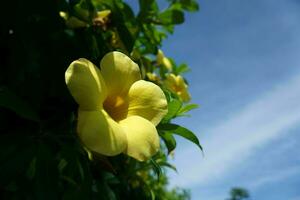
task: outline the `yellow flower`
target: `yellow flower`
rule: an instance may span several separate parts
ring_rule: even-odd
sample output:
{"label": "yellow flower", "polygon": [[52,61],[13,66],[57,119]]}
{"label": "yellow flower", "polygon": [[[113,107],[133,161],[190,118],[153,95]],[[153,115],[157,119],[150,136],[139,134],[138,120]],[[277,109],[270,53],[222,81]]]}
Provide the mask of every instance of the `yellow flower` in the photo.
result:
{"label": "yellow flower", "polygon": [[98,11],[95,18],[93,20],[93,24],[96,26],[101,26],[105,31],[107,28],[107,24],[109,21],[109,15],[111,14],[111,10],[105,10],[101,11]]}
{"label": "yellow flower", "polygon": [[[79,16],[79,18],[74,16],[69,16],[69,14],[63,11],[60,11],[59,14],[65,21],[67,27],[72,29],[79,28],[84,28],[89,26],[88,22],[89,20],[89,11],[85,9],[82,9],[78,4],[76,7],[75,5],[75,10]],[[108,22],[108,18],[111,13],[111,11],[109,10],[104,10],[102,11],[98,11],[93,19],[93,25],[97,26],[101,26],[106,29],[106,25]]]}
{"label": "yellow flower", "polygon": [[153,82],[159,82],[160,80],[160,78],[154,73],[147,72],[146,75],[149,80]]}
{"label": "yellow flower", "polygon": [[181,75],[168,74],[166,77],[165,84],[168,89],[175,93],[179,96],[181,100],[185,102],[190,101],[190,95],[188,91],[188,87],[184,81],[184,80]]}
{"label": "yellow flower", "polygon": [[165,56],[162,50],[158,50],[157,57],[157,63],[158,65],[162,65],[168,69],[168,70],[172,70],[172,64],[170,60],[166,57]]}
{"label": "yellow flower", "polygon": [[85,146],[92,151],[109,156],[113,156],[123,152],[140,161],[145,161],[157,152],[159,148],[159,137],[155,126],[160,122],[167,112],[167,102],[163,92],[158,86],[153,83],[142,80],[138,65],[123,53],[117,52],[112,52],[105,55],[100,63],[101,71],[92,63],[86,59],[82,58],[71,63],[65,74],[65,78],[67,86],[75,100],[79,105],[77,131],[80,138]]}

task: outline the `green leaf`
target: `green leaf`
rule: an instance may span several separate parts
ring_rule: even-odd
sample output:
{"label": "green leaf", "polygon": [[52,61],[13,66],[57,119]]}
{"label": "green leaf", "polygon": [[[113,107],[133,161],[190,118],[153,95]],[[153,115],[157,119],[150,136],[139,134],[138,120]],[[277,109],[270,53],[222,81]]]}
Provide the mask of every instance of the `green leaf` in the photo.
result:
{"label": "green leaf", "polygon": [[175,72],[177,75],[182,74],[191,70],[190,69],[188,66],[189,65],[183,64],[182,64],[180,65],[176,68],[175,67]]}
{"label": "green leaf", "polygon": [[161,173],[162,175],[162,170],[158,163],[154,160],[152,159],[150,159],[151,164],[153,165],[153,169],[154,171],[157,175],[157,179],[159,180]]}
{"label": "green leaf", "polygon": [[138,18],[142,21],[151,16],[151,15],[155,15],[158,11],[159,10],[158,7],[157,2],[154,0],[139,0],[139,4],[140,10],[138,16]]}
{"label": "green leaf", "polygon": [[192,0],[182,0],[180,1],[184,9],[190,11],[197,11],[199,10],[199,6],[197,2],[198,1]]}
{"label": "green leaf", "polygon": [[181,9],[183,9],[190,12],[194,12],[199,10],[199,3],[198,5],[197,1],[193,0],[179,0],[179,2],[177,2],[171,5],[172,8]]}
{"label": "green leaf", "polygon": [[151,200],[155,200],[155,194],[153,190],[151,189],[150,188]]}
{"label": "green leaf", "polygon": [[177,168],[173,165],[167,162],[163,161],[158,163],[160,166],[167,167],[175,171],[176,172],[177,172]]}
{"label": "green leaf", "polygon": [[187,105],[186,105],[183,107],[178,111],[178,115],[183,115],[183,114],[199,107],[198,104],[189,104]]}
{"label": "green leaf", "polygon": [[176,99],[174,99],[168,103],[168,111],[167,115],[163,118],[163,122],[166,122],[175,117],[180,110],[182,106],[182,102]]}
{"label": "green leaf", "polygon": [[202,152],[203,150],[203,149],[196,135],[191,131],[186,128],[180,126],[175,124],[161,124],[157,126],[159,129],[165,131],[169,131],[173,133],[181,136],[192,142],[198,146],[201,150]]}
{"label": "green leaf", "polygon": [[181,10],[173,9],[168,9],[158,15],[158,22],[165,25],[176,24],[180,24],[184,22],[184,14]]}
{"label": "green leaf", "polygon": [[165,132],[159,131],[159,134],[163,140],[168,150],[168,154],[170,154],[170,152],[172,152],[176,147],[176,141],[173,135],[171,135],[173,134],[169,132]]}
{"label": "green leaf", "polygon": [[0,90],[0,107],[3,107],[10,110],[14,112],[21,117],[34,121],[39,121],[39,118],[36,112],[26,103],[19,97],[7,88],[5,87],[1,87]]}

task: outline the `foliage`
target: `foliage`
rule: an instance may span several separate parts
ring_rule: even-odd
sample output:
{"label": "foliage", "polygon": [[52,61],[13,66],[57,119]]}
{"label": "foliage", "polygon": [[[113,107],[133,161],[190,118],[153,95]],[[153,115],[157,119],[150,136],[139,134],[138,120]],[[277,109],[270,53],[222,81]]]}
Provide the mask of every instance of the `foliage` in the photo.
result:
{"label": "foliage", "polygon": [[232,188],[230,192],[230,196],[232,196],[227,200],[239,200],[248,199],[250,197],[249,193],[246,189],[238,187],[234,187],[236,188]]}
{"label": "foliage", "polygon": [[[189,69],[185,64],[178,65],[171,59],[172,68],[167,68],[157,62],[156,55],[164,39],[174,31],[174,26],[184,22],[184,11],[198,11],[198,3],[193,0],[171,0],[167,9],[161,10],[155,0],[139,0],[139,12],[136,15],[129,5],[120,0],[59,0],[29,1],[16,0],[8,1],[2,5],[1,19],[2,19],[0,43],[2,57],[0,79],[0,149],[0,181],[1,199],[107,199],[111,200],[118,199],[164,199],[180,200],[189,199],[188,191],[176,189],[167,190],[168,179],[165,173],[166,168],[177,169],[168,162],[168,154],[174,150],[176,146],[175,133],[193,142],[202,149],[196,136],[189,130],[171,122],[175,117],[185,116],[188,111],[198,106],[194,104],[184,103],[174,91],[170,91],[164,84],[166,73],[181,75]],[[154,74],[159,78],[150,80],[157,84],[163,89],[168,100],[169,112],[157,128],[162,139],[165,143],[160,152],[149,161],[145,162],[139,162],[122,154],[115,157],[107,157],[86,151],[82,146],[76,135],[76,114],[77,106],[67,90],[64,80],[64,73],[67,67],[73,60],[83,57],[88,59],[95,63],[99,63],[104,54],[114,50],[118,50],[130,56],[141,68],[143,78],[149,80],[148,74]],[[111,11],[105,16],[101,15],[100,11]]]}

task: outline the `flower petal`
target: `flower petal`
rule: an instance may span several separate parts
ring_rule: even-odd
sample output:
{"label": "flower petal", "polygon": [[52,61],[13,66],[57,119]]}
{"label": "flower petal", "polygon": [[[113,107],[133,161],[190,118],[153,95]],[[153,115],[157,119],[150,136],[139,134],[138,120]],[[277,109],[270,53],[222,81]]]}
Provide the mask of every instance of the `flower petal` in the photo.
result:
{"label": "flower petal", "polygon": [[78,121],[77,128],[78,134],[81,140],[86,147],[91,150],[99,153],[104,155],[111,156],[116,155],[124,151],[127,144],[127,140],[126,135],[121,126],[109,117],[105,111],[85,111],[79,110],[78,115]]}
{"label": "flower petal", "polygon": [[128,94],[128,100],[129,104],[128,109],[128,116],[138,115],[150,121],[156,126],[167,113],[168,111],[166,98],[163,92],[160,88],[160,87],[150,82],[142,80],[135,82],[131,87]]}
{"label": "flower petal", "polygon": [[157,131],[154,125],[149,121],[141,117],[137,116],[131,116],[119,122],[119,123],[125,132],[127,136],[127,143],[128,141],[127,147],[125,151],[125,153],[134,158],[140,161],[145,161],[155,154],[159,149],[159,137],[157,133]]}
{"label": "flower petal", "polygon": [[107,91],[106,86],[98,68],[92,63],[86,59],[82,58],[73,62],[72,62],[68,68],[65,73],[65,80],[68,88],[70,92],[82,110],[93,110],[102,108],[102,104],[107,95]]}
{"label": "flower petal", "polygon": [[108,96],[114,96],[118,95],[121,96],[127,93],[131,85],[136,81],[141,79],[140,71],[138,65],[132,61],[129,57],[124,54],[120,52],[111,52],[105,55],[101,61],[100,65],[101,67],[101,72],[107,85],[108,91]]}
{"label": "flower petal", "polygon": [[178,75],[176,76],[173,74],[168,74],[166,77],[165,84],[167,88],[178,95],[182,101],[186,102],[190,101],[191,97],[188,91],[188,87],[184,80],[182,76]]}

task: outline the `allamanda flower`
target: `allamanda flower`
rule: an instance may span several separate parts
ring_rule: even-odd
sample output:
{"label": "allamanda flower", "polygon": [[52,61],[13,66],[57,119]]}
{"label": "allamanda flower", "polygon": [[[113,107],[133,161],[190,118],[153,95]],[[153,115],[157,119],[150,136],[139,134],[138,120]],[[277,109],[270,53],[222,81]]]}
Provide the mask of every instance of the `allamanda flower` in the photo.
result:
{"label": "allamanda flower", "polygon": [[65,74],[65,78],[67,86],[75,100],[79,104],[78,115],[77,132],[84,145],[89,149],[104,155],[111,156],[116,155],[123,152],[140,161],[145,161],[158,151],[159,147],[159,137],[155,126],[158,124],[167,112],[167,102],[164,93],[158,86],[153,83],[142,80],[138,65],[123,53],[117,52],[111,52],[104,56],[100,64],[101,70],[88,60],[82,58],[71,63]]}
{"label": "allamanda flower", "polygon": [[167,88],[178,95],[182,101],[186,102],[190,101],[191,98],[189,93],[188,91],[188,87],[183,78],[181,77],[183,76],[177,75],[177,76],[173,74],[167,74],[166,77],[165,84]]}

